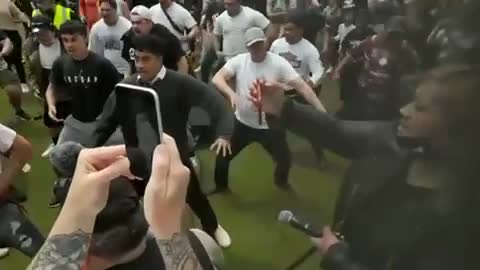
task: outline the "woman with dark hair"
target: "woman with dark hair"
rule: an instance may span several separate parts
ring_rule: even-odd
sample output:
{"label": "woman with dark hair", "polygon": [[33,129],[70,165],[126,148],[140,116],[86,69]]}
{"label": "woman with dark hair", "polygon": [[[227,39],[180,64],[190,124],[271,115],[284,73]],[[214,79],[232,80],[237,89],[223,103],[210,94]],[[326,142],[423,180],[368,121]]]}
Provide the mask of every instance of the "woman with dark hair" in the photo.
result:
{"label": "woman with dark hair", "polygon": [[262,109],[279,117],[280,124],[297,134],[310,140],[319,140],[326,148],[353,160],[339,193],[332,229],[344,236],[345,240],[338,239],[329,227],[324,228],[323,238],[314,239],[323,255],[323,269],[328,270],[406,270],[480,269],[476,251],[478,243],[478,191],[480,136],[479,116],[480,112],[480,81],[478,71],[466,66],[454,65],[437,68],[428,73],[418,85],[415,100],[401,110],[402,117],[400,124],[393,122],[360,122],[340,121],[328,115],[284,98],[281,88],[263,86],[262,92]]}

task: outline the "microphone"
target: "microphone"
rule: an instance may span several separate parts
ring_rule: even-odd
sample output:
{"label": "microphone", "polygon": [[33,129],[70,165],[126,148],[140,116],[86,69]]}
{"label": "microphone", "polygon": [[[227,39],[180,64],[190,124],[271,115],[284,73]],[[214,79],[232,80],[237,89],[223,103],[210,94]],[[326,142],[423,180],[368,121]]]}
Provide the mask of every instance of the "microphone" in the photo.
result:
{"label": "microphone", "polygon": [[80,151],[85,148],[80,144],[72,141],[69,141],[64,143],[57,145],[53,148],[49,155],[49,159],[55,169],[64,177],[73,177],[76,166],[77,161]]}
{"label": "microphone", "polygon": [[318,238],[322,237],[322,233],[315,230],[312,227],[309,223],[305,223],[300,221],[291,211],[285,210],[281,210],[278,216],[278,221],[282,223],[288,224],[293,228],[297,230],[301,231],[311,237]]}

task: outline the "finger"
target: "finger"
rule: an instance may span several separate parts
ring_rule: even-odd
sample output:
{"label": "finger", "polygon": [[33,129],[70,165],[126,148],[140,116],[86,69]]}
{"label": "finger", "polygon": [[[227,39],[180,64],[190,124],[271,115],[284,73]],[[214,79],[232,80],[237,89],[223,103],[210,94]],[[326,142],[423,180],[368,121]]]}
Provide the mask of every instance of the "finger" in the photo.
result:
{"label": "finger", "polygon": [[191,171],[187,167],[183,165],[172,167],[172,171],[170,172],[169,179],[173,180],[168,183],[168,191],[167,196],[170,198],[175,198],[180,200],[185,203],[186,195],[188,189],[188,185],[190,180]]}
{"label": "finger", "polygon": [[219,154],[221,150],[221,144],[219,143],[216,149],[216,155],[220,155]]}
{"label": "finger", "polygon": [[329,235],[333,234],[330,227],[329,226],[325,226],[323,229],[323,236]]}
{"label": "finger", "polygon": [[227,156],[226,155],[226,147],[223,143],[221,146],[221,149],[223,157]]}
{"label": "finger", "polygon": [[152,167],[152,171],[150,179],[151,182],[155,182],[158,186],[162,186],[166,184],[166,180],[168,176],[170,170],[171,158],[167,145],[161,144],[155,148],[153,156]]}
{"label": "finger", "polygon": [[183,164],[181,160],[177,145],[175,141],[172,137],[167,134],[164,134],[164,143],[166,146],[168,150],[170,158],[170,162],[173,164],[178,164],[182,163]]}
{"label": "finger", "polygon": [[115,146],[110,146],[94,148],[90,149],[86,149],[82,151],[83,155],[82,157],[83,159],[88,161],[93,165],[101,165],[98,163],[105,161],[112,161],[116,159],[120,156],[125,156],[126,154],[126,150],[125,145],[117,145]]}
{"label": "finger", "polygon": [[217,144],[217,142],[214,142],[210,147],[210,151],[212,151],[216,148]]}
{"label": "finger", "polygon": [[232,155],[231,145],[229,144],[226,146],[228,147],[228,151],[229,155]]}
{"label": "finger", "polygon": [[123,157],[123,158],[118,159],[114,162],[108,166],[101,170],[92,174],[93,177],[98,181],[104,181],[108,182],[119,177],[120,176],[124,176],[128,177],[131,173],[129,167],[130,169],[130,163],[127,157]]}

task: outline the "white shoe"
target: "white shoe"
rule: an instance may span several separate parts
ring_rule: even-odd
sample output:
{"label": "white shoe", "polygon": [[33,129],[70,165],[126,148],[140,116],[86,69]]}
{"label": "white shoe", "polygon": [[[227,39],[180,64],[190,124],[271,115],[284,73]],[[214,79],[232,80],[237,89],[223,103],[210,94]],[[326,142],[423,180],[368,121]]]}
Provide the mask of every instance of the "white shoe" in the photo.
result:
{"label": "white shoe", "polygon": [[9,255],[9,249],[7,248],[0,248],[0,259],[4,258]]}
{"label": "white shoe", "polygon": [[231,239],[228,233],[219,225],[214,234],[215,239],[219,245],[219,246],[223,248],[227,248],[231,246]]}
{"label": "white shoe", "polygon": [[22,93],[23,93],[25,94],[30,92],[30,89],[28,85],[24,83],[21,84]]}
{"label": "white shoe", "polygon": [[52,142],[41,155],[42,158],[47,158],[55,145]]}
{"label": "white shoe", "polygon": [[194,168],[196,173],[198,174],[196,175],[200,174],[200,163],[196,155],[192,156],[191,155],[190,160],[191,161],[193,168]]}
{"label": "white shoe", "polygon": [[27,162],[22,169],[23,173],[29,173],[31,170],[31,164],[30,166]]}

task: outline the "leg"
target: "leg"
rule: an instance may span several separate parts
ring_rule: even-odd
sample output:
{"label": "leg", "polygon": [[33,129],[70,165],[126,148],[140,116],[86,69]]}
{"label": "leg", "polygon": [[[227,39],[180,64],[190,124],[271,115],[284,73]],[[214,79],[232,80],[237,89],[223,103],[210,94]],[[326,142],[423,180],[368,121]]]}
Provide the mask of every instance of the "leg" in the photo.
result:
{"label": "leg", "polygon": [[284,130],[270,129],[265,131],[264,135],[259,138],[259,142],[264,148],[272,157],[276,163],[276,166],[274,174],[274,180],[276,185],[283,188],[288,188],[288,181],[289,173],[291,166],[291,155],[286,139],[286,134]]}
{"label": "leg", "polygon": [[16,31],[5,31],[5,32],[11,41],[14,46],[14,48],[11,54],[10,55],[6,57],[6,60],[9,64],[14,66],[21,83],[26,83],[26,77],[24,68],[22,60],[22,40],[20,34]]}
{"label": "leg", "polygon": [[217,218],[211,205],[207,198],[203,193],[201,189],[199,181],[192,164],[188,158],[182,162],[190,169],[191,173],[190,181],[187,192],[187,202],[195,214],[200,220],[204,231],[213,236],[218,226]]}
{"label": "leg", "polygon": [[25,120],[28,120],[32,118],[22,109],[22,92],[20,82],[16,74],[9,70],[5,69],[0,71],[0,88],[4,88],[7,94],[10,104],[14,109],[17,116]]}
{"label": "leg", "polygon": [[0,206],[0,245],[17,249],[32,259],[41,247],[45,239],[43,236],[33,223],[27,218],[18,205],[8,202]]}
{"label": "leg", "polygon": [[252,142],[254,129],[248,127],[241,123],[237,120],[235,120],[235,124],[234,131],[231,138],[231,146],[232,154],[225,157],[221,155],[217,155],[216,160],[215,171],[215,175],[216,191],[223,191],[228,189],[228,185],[229,169],[230,161],[249,144]]}

